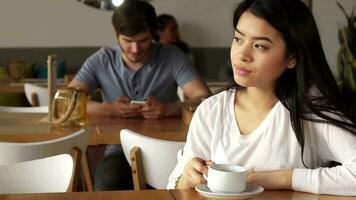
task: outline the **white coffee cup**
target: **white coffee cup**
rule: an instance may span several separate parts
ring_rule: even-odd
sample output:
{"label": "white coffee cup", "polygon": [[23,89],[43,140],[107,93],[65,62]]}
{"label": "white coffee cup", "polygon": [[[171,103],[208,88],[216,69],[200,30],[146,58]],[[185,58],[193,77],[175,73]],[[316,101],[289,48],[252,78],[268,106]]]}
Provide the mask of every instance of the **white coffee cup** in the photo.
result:
{"label": "white coffee cup", "polygon": [[208,177],[204,176],[207,180],[207,185],[209,189],[213,192],[218,193],[239,193],[245,191],[246,185],[246,175],[247,171],[244,167],[236,165],[230,164],[214,164],[208,167]]}

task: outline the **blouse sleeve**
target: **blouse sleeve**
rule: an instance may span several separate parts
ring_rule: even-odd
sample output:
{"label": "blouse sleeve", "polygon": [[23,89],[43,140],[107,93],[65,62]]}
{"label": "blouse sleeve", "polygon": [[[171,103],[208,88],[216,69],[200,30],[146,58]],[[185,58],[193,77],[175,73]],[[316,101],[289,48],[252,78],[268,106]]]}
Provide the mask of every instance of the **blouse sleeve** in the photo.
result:
{"label": "blouse sleeve", "polygon": [[189,161],[193,158],[198,157],[206,160],[210,158],[210,150],[209,145],[211,138],[210,134],[211,130],[210,124],[211,118],[209,114],[208,115],[209,109],[209,105],[204,101],[198,108],[195,112],[190,125],[187,137],[187,141],[184,147],[182,155],[178,156],[178,162],[175,168],[169,178],[169,182],[166,189],[174,189],[177,178],[183,173],[184,168],[188,161]]}
{"label": "blouse sleeve", "polygon": [[295,191],[300,191],[321,194],[346,195],[356,195],[356,136],[345,130],[330,124],[309,122],[310,133],[309,133],[311,141],[310,149],[317,154],[320,160],[325,161],[336,161],[342,164],[336,167],[328,168],[302,169],[298,168],[293,170],[292,186]]}

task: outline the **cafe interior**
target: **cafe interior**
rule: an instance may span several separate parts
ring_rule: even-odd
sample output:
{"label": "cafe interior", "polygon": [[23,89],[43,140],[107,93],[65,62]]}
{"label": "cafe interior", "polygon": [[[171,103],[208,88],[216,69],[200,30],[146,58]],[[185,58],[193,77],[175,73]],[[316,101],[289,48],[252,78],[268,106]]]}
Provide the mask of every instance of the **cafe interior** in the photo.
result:
{"label": "cafe interior", "polygon": [[[279,190],[260,190],[238,195],[230,194],[221,195],[197,190],[167,189],[168,178],[177,163],[177,156],[184,146],[190,123],[197,105],[182,107],[180,116],[156,119],[129,118],[89,115],[86,111],[87,96],[83,93],[66,87],[74,77],[86,59],[102,47],[118,45],[111,22],[112,11],[125,0],[1,0],[0,5],[0,199],[163,199],[197,200],[212,199],[231,199],[316,200],[352,199],[356,197],[345,197]],[[145,0],[154,7],[158,15],[164,13],[173,15],[178,22],[180,38],[188,44],[194,59],[193,63],[207,84],[213,95],[222,91],[232,78],[225,69],[230,68],[230,47],[233,33],[232,20],[233,9],[241,0]],[[338,29],[346,24],[345,16],[337,5],[338,1],[349,13],[356,4],[356,0],[303,0],[314,14],[321,36],[323,48],[334,76],[338,79],[337,62],[340,45],[338,38]],[[121,144],[127,160],[131,167],[132,178],[134,186],[133,190],[101,191],[94,191],[93,181],[97,165],[103,157],[106,145]],[[88,98],[101,102],[101,93],[99,89]],[[184,94],[178,89],[179,100],[184,101]]]}

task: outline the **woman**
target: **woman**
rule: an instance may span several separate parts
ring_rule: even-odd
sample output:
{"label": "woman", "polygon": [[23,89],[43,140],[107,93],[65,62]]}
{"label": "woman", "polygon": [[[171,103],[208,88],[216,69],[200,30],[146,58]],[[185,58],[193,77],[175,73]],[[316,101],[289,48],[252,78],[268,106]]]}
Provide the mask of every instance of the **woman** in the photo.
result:
{"label": "woman", "polygon": [[157,34],[155,40],[160,43],[167,44],[171,44],[176,46],[185,53],[188,57],[192,64],[194,64],[194,59],[193,55],[190,50],[189,46],[184,42],[180,40],[179,33],[178,24],[176,20],[172,15],[166,14],[162,14],[157,17]]}
{"label": "woman", "polygon": [[[247,182],[257,184],[267,189],[284,189],[315,193],[342,195],[356,195],[356,132],[355,119],[343,102],[335,81],[326,60],[315,21],[308,8],[299,0],[244,0],[235,10],[233,23],[235,32],[230,55],[235,82],[230,89],[211,97],[200,104],[192,120],[183,154],[170,178],[168,187],[191,188],[206,182],[201,174],[207,174],[207,167],[211,162],[220,163],[235,163],[251,170],[247,178]],[[335,162],[340,165],[331,167]]]}

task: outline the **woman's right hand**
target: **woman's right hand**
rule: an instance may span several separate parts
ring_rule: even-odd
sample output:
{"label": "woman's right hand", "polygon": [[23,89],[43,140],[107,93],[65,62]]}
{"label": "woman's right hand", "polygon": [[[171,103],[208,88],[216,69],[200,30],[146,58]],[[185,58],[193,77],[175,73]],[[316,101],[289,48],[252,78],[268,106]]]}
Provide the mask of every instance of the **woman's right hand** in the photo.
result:
{"label": "woman's right hand", "polygon": [[193,158],[186,164],[182,175],[178,183],[178,188],[181,189],[190,189],[195,187],[196,185],[206,183],[206,181],[203,176],[203,173],[207,175],[208,171],[208,166],[210,166],[213,162],[209,160],[209,161],[204,160],[200,158]]}

